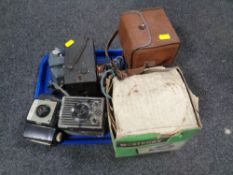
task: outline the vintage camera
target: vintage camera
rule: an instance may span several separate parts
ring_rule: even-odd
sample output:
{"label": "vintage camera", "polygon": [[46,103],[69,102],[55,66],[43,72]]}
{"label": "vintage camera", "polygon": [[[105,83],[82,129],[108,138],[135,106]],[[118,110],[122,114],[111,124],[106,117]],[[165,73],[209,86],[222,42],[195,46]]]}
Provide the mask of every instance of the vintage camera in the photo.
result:
{"label": "vintage camera", "polygon": [[63,130],[67,133],[73,135],[91,135],[100,136],[104,135],[105,122],[104,111],[104,98],[90,97],[80,97],[68,96],[70,97],[65,96],[62,100],[61,108],[59,116],[58,127]]}
{"label": "vintage camera", "polygon": [[54,101],[46,100],[35,99],[37,100],[34,100],[27,117],[27,121],[37,124],[42,125],[53,126],[55,122],[56,117],[55,117],[57,110],[58,106],[58,102]]}
{"label": "vintage camera", "polygon": [[95,51],[94,47],[94,43],[92,39],[83,37],[80,36],[79,38],[74,40],[70,40],[74,44],[67,46],[65,46],[64,69],[64,85],[63,87],[70,95],[75,96],[90,96],[92,97],[101,96],[100,90],[99,86],[97,82],[96,63]]}
{"label": "vintage camera", "polygon": [[59,106],[59,101],[53,101],[49,99],[34,99],[33,103],[27,116],[27,121],[23,135],[25,138],[33,142],[49,145],[53,144],[53,143],[61,141],[62,133],[58,131],[56,127],[58,118]]}

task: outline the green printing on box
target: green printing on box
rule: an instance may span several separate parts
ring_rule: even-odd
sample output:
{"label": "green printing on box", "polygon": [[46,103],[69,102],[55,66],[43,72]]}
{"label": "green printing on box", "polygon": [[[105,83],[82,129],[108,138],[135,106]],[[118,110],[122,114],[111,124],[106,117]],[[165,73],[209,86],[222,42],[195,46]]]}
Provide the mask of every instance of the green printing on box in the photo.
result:
{"label": "green printing on box", "polygon": [[[190,139],[200,131],[200,128],[194,128],[196,129],[182,131],[181,133],[168,138],[165,138],[161,139],[159,134],[148,134],[132,136],[127,136],[123,138],[119,139],[115,139],[113,135],[112,130],[111,132],[113,145],[115,152],[115,156],[118,157],[127,157],[134,156],[142,154],[146,154],[159,152],[170,151],[179,149]],[[130,146],[128,145],[133,145],[131,144],[135,144],[135,146]],[[137,146],[137,144],[139,145],[141,146]],[[145,143],[144,145],[142,144]]]}

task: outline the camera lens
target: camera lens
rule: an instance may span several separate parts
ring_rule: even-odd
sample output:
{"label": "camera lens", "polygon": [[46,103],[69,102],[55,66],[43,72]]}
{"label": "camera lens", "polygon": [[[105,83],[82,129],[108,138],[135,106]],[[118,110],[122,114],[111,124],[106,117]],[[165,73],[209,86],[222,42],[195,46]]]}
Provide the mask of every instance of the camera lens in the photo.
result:
{"label": "camera lens", "polygon": [[50,112],[50,107],[47,105],[40,105],[39,107],[38,105],[36,112],[37,116],[42,118],[47,116]]}
{"label": "camera lens", "polygon": [[83,104],[76,104],[71,110],[73,116],[81,119],[85,119],[88,118],[89,114],[89,107],[87,105]]}

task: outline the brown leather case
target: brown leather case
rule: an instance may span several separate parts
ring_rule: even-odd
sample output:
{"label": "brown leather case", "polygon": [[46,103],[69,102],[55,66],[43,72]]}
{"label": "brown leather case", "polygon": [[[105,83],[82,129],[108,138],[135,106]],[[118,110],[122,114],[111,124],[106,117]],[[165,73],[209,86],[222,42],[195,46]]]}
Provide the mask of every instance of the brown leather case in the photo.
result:
{"label": "brown leather case", "polygon": [[121,45],[124,51],[124,56],[129,68],[135,68],[147,65],[169,65],[173,63],[175,57],[179,47],[180,41],[166,14],[162,8],[157,8],[155,9],[150,9],[142,11],[130,11],[122,14],[120,19],[119,30],[119,36]]}

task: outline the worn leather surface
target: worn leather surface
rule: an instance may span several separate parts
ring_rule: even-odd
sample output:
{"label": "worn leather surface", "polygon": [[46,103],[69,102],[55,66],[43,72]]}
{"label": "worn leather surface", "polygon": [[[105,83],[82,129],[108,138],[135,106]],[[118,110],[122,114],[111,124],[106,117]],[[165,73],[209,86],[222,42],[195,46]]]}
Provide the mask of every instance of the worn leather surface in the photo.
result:
{"label": "worn leather surface", "polygon": [[[122,14],[120,19],[119,30],[119,36],[121,45],[124,50],[124,56],[129,67],[132,68],[143,66],[145,62],[151,62],[157,65],[166,65],[170,64],[174,61],[180,42],[179,38],[176,33],[164,10],[161,8],[156,8],[152,9],[148,9],[141,12],[137,11],[130,11]],[[168,40],[160,40],[159,37],[160,34],[169,34],[171,38]]]}

